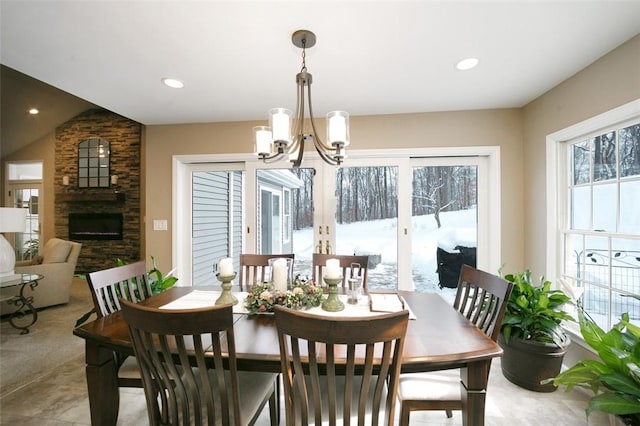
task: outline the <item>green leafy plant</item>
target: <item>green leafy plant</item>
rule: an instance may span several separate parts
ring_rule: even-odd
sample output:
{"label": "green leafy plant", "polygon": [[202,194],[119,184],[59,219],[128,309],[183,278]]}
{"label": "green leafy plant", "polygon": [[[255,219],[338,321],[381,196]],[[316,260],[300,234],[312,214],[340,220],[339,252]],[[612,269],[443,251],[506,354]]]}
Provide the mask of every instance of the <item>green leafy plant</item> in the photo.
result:
{"label": "green leafy plant", "polygon": [[626,424],[635,425],[640,424],[640,327],[630,323],[628,313],[624,313],[618,323],[605,333],[579,305],[578,314],[581,333],[586,343],[598,353],[600,360],[584,360],[553,378],[544,382],[567,386],[566,391],[569,392],[576,386],[590,389],[595,395],[590,400],[586,410],[587,418],[591,412],[596,411],[618,415],[624,419]]}
{"label": "green leafy plant", "polygon": [[[155,258],[151,255],[152,267],[147,273],[150,287],[153,295],[159,294],[174,286],[178,279],[178,278],[170,275],[165,277],[162,272],[156,266]],[[77,327],[87,321],[91,316],[96,313],[95,307],[89,311],[82,315],[76,322],[75,326]],[[120,259],[116,259],[117,266],[122,266],[127,264]]]}
{"label": "green leafy plant", "polygon": [[501,329],[502,335],[507,344],[511,338],[516,338],[547,343],[554,343],[559,346],[563,345],[566,339],[566,335],[561,325],[563,321],[574,321],[574,318],[561,308],[566,303],[571,303],[571,299],[561,290],[551,289],[551,282],[541,277],[539,285],[534,285],[531,278],[531,271],[527,269],[523,272],[505,275],[504,278],[514,284],[507,306]]}

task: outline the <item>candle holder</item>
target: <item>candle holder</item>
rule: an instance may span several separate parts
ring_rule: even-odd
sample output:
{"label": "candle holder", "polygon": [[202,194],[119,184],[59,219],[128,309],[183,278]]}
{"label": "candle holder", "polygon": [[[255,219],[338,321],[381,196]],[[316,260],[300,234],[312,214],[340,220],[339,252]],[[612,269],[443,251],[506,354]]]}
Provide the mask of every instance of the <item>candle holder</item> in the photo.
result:
{"label": "candle holder", "polygon": [[222,292],[218,299],[215,301],[215,305],[228,304],[234,304],[234,305],[238,303],[238,299],[232,294],[231,290],[232,286],[232,281],[236,278],[236,273],[226,276],[222,276],[217,272],[216,277],[221,283]]}
{"label": "candle holder", "polygon": [[336,278],[330,278],[324,277],[323,280],[327,284],[328,288],[328,298],[322,302],[322,309],[326,311],[332,312],[336,312],[341,311],[345,308],[344,304],[338,297],[338,291],[337,286],[343,281],[342,277]]}

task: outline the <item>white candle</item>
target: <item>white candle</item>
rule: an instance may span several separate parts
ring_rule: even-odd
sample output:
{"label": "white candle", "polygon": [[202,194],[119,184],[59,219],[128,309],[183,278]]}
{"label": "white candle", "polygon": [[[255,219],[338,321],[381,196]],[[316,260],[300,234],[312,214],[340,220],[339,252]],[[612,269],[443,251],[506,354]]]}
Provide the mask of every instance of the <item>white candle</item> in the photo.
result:
{"label": "white candle", "polygon": [[325,270],[325,277],[328,278],[332,279],[336,278],[340,278],[340,267],[339,260],[337,259],[329,259],[326,261]]}
{"label": "white candle", "polygon": [[232,259],[230,258],[224,258],[219,261],[218,267],[218,271],[220,275],[220,276],[225,277],[233,275],[233,268]]}
{"label": "white candle", "polygon": [[273,266],[272,277],[274,287],[279,291],[286,292],[287,288],[287,260],[284,258],[278,258],[273,262]]}
{"label": "white candle", "polygon": [[346,123],[344,117],[339,116],[335,116],[330,118],[329,128],[330,132],[329,143],[336,142],[344,142],[346,138]]}

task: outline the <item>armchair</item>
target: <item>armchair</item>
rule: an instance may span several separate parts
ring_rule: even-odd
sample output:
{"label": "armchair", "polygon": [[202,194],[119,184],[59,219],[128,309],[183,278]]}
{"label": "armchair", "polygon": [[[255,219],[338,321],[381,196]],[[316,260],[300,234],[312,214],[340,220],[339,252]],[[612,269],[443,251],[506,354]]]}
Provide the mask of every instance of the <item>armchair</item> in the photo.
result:
{"label": "armchair", "polygon": [[[38,285],[33,292],[34,299],[33,306],[39,308],[68,303],[70,296],[70,290],[78,258],[82,244],[55,238],[51,238],[40,251],[40,255],[34,260],[16,262],[15,274],[41,274],[44,278],[38,282]],[[0,312],[5,313],[12,312],[11,306],[7,306],[5,301],[0,306]],[[31,289],[25,289],[25,295],[31,294]]]}

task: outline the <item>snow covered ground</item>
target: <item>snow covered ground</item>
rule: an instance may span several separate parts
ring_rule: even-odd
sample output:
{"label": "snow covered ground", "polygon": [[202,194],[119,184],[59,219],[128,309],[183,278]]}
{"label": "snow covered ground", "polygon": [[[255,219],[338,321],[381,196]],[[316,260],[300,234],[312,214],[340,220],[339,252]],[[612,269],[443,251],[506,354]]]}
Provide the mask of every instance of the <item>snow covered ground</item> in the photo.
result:
{"label": "snow covered ground", "polygon": [[[438,228],[433,215],[415,216],[412,222],[412,246],[411,253],[397,253],[397,220],[391,219],[358,222],[350,224],[338,225],[336,232],[336,248],[333,252],[338,254],[373,253],[381,255],[381,263],[368,271],[368,287],[372,289],[397,289],[397,256],[411,256],[413,284],[417,292],[435,292],[452,301],[456,290],[444,287],[440,290],[437,269],[437,250],[439,246],[451,252],[454,246],[458,244],[469,247],[476,247],[476,209],[451,212],[440,213],[442,227]],[[311,271],[310,262],[313,249],[311,227],[293,233],[296,271]]]}

